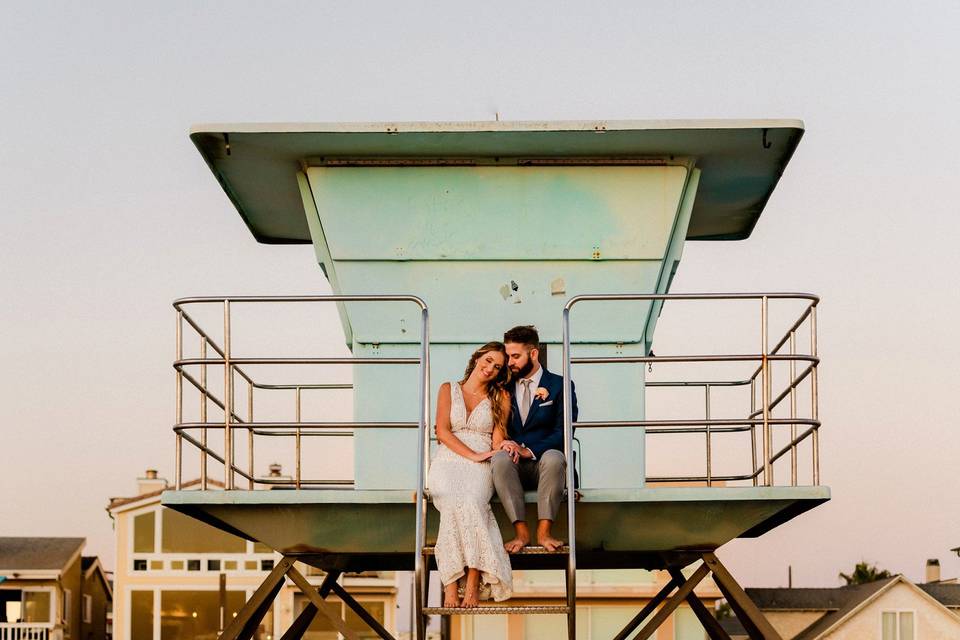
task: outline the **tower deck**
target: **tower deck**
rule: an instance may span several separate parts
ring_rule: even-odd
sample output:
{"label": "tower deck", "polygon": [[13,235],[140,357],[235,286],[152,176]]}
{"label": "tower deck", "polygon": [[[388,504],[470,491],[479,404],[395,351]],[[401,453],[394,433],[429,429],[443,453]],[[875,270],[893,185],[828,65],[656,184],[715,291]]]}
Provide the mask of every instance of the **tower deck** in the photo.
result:
{"label": "tower deck", "polygon": [[[577,505],[577,564],[584,569],[625,568],[663,569],[669,566],[686,566],[704,551],[712,551],[733,539],[757,537],[829,499],[828,487],[652,487],[636,489],[584,489]],[[416,498],[411,491],[332,489],[306,490],[232,491],[221,490],[165,492],[162,504],[246,538],[264,543],[280,552],[321,569],[359,570],[412,570],[414,565]],[[511,561],[516,569],[552,566],[562,570],[565,559],[554,556],[519,555]],[[427,540],[430,545],[435,539],[439,518],[432,508],[427,517]],[[498,504],[493,505],[505,540],[512,536],[512,528]],[[561,511],[556,530],[564,540],[568,536],[565,510]],[[527,499],[535,513],[536,495],[528,492]]]}

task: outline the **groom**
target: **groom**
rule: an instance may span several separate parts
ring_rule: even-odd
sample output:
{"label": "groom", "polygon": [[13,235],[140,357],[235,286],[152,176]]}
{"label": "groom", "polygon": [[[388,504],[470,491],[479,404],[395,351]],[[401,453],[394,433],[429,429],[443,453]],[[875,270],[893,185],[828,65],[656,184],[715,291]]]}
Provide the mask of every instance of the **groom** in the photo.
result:
{"label": "groom", "polygon": [[[517,552],[531,542],[530,532],[525,517],[524,488],[537,489],[538,497],[537,543],[549,551],[556,551],[564,544],[552,536],[551,528],[560,507],[566,480],[566,462],[564,454],[563,403],[563,378],[542,368],[538,362],[539,336],[534,326],[517,326],[506,332],[503,340],[508,356],[508,364],[515,382],[510,383],[511,399],[511,414],[507,425],[508,438],[492,458],[493,481],[497,494],[515,529],[515,538],[504,544],[508,552]],[[577,419],[578,410],[575,391],[572,395],[573,421]]]}

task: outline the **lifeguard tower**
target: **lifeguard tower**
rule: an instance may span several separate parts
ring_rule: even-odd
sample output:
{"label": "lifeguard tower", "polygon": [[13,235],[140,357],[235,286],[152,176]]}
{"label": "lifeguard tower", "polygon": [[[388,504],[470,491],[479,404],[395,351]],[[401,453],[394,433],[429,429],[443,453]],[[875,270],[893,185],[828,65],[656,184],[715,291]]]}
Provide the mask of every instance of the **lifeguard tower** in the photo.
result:
{"label": "lifeguard tower", "polygon": [[[759,536],[829,499],[829,489],[820,485],[818,448],[816,297],[808,294],[762,293],[670,294],[670,286],[687,240],[736,240],[748,237],[804,132],[801,121],[497,122],[297,125],[210,125],[193,128],[191,138],[253,235],[262,243],[311,243],[334,296],[188,298],[177,301],[177,358],[176,488],[163,494],[163,504],[242,537],[267,544],[284,556],[220,638],[249,639],[287,577],[311,600],[282,639],[300,638],[315,615],[325,616],[346,638],[356,637],[324,599],[333,592],[384,638],[392,637],[336,580],[344,571],[414,570],[416,637],[423,640],[429,615],[509,613],[566,615],[569,639],[576,638],[576,569],[635,568],[669,572],[670,581],[615,638],[648,638],[682,601],[689,604],[712,640],[729,637],[693,592],[710,573],[752,638],[779,638],[713,552],[729,540]],[[566,597],[551,606],[487,606],[471,610],[433,608],[428,588],[438,516],[426,492],[436,388],[442,381],[459,378],[471,350],[519,323],[539,328],[548,367],[576,383],[580,407],[579,423],[565,406],[566,459],[575,453],[580,488],[567,504],[556,530],[570,545],[553,554],[531,546],[512,558],[514,568],[566,570]],[[307,339],[296,355],[241,350],[234,316],[252,304],[281,313],[295,305],[336,305],[350,357],[319,355]],[[653,354],[654,331],[664,306],[701,305],[703,326],[711,325],[714,304],[747,308],[750,350]],[[305,443],[352,437],[354,477],[336,480],[303,471],[324,461],[304,456]],[[352,387],[352,420],[307,417],[303,398]],[[288,446],[296,463],[289,478],[256,475],[263,442]],[[671,474],[648,475],[646,450],[657,439],[685,439]],[[664,419],[647,415],[654,393],[688,394],[672,405],[684,415]],[[338,366],[352,371],[352,384],[323,382],[297,373]],[[319,589],[307,583],[295,560],[328,572]],[[704,366],[745,366],[743,374],[703,378]],[[735,391],[737,400],[720,417],[718,394]],[[262,398],[282,395],[290,400],[284,414]],[[199,486],[185,488],[184,479],[195,459]],[[200,321],[201,309],[218,315],[213,327]],[[264,382],[264,371],[281,371],[287,379]],[[796,313],[775,327],[784,303]],[[505,536],[512,530],[495,503]],[[574,485],[574,464],[569,464],[568,488]]]}

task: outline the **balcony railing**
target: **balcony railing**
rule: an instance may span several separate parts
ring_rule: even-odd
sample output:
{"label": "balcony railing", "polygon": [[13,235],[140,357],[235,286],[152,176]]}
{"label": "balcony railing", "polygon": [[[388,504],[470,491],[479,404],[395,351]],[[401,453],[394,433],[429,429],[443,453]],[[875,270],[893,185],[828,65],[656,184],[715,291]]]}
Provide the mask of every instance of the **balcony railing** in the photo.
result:
{"label": "balcony railing", "polygon": [[[563,322],[565,397],[569,397],[572,365],[605,364],[652,366],[656,363],[673,367],[701,363],[758,363],[751,374],[743,378],[703,380],[679,377],[664,381],[645,381],[645,387],[651,391],[666,388],[703,390],[703,417],[573,422],[568,407],[565,422],[568,456],[572,446],[573,428],[643,427],[648,436],[698,434],[704,436],[705,474],[646,476],[649,483],[701,483],[710,486],[718,482],[748,481],[755,485],[774,486],[774,464],[789,454],[791,486],[798,485],[799,468],[798,445],[810,439],[810,477],[812,485],[819,485],[819,422],[817,368],[820,362],[817,353],[817,296],[803,293],[718,293],[714,294],[664,294],[583,295],[572,298],[564,307]],[[578,357],[571,357],[571,311],[576,305],[593,302],[668,303],[696,301],[716,303],[723,301],[754,304],[758,313],[754,330],[758,351],[750,353],[714,353],[708,354]],[[750,440],[749,472],[721,475],[714,473],[714,455],[715,437],[748,432]],[[715,418],[712,412],[713,393],[719,388],[748,387],[750,408],[743,407],[741,417]],[[773,301],[802,302],[803,308],[776,343],[770,347],[770,308]],[[774,392],[774,363],[780,363],[788,369],[788,381]],[[781,449],[774,450],[775,429],[789,429],[789,440]],[[805,383],[810,408],[804,412],[798,405],[799,390]],[[788,415],[776,418],[774,413],[788,400]],[[809,349],[803,350],[798,346],[801,337],[809,338]]]}
{"label": "balcony railing", "polygon": [[[246,480],[246,488],[352,486],[352,479],[309,476],[302,466],[305,439],[352,437],[355,429],[374,428],[420,429],[420,478],[425,484],[430,440],[429,322],[426,305],[416,296],[297,296],[279,297],[188,298],[176,301],[177,329],[176,486],[182,488],[184,443],[197,452],[200,488],[206,489],[211,482],[209,462],[223,466],[222,488],[238,489],[237,477]],[[671,462],[673,473],[646,476],[647,483],[691,483],[709,486],[742,483],[757,486],[819,484],[819,422],[817,372],[818,365],[816,316],[818,297],[809,294],[747,293],[740,294],[584,295],[570,299],[563,312],[564,376],[577,379],[577,368],[589,365],[657,367],[657,375],[645,376],[646,412],[632,419],[568,423],[572,448],[572,429],[632,427],[645,429],[648,455],[654,463]],[[236,353],[232,313],[240,305],[328,304],[381,302],[416,305],[421,311],[420,357],[252,357]],[[690,302],[714,305],[755,305],[756,319],[739,328],[758,349],[748,353],[710,343],[712,353],[570,356],[576,339],[570,313],[578,306],[600,302],[622,304],[628,314],[632,305],[669,305],[672,310]],[[417,365],[420,411],[416,421],[363,422],[303,419],[306,395],[352,388],[351,383],[310,381],[299,375],[276,384],[255,380],[251,370],[302,370],[313,365]],[[293,454],[293,472],[287,477],[255,476],[255,444],[263,439],[287,443]],[[672,404],[683,410],[680,417],[659,418],[651,408],[662,393],[686,393]],[[213,306],[222,309],[222,333],[204,329],[192,311]],[[781,337],[771,344],[771,306],[793,303]],[[657,442],[684,437],[683,459],[651,454]],[[739,375],[703,375],[696,366],[751,365]],[[190,387],[196,391],[195,419],[184,420]],[[719,393],[743,390],[735,407],[718,400]],[[260,397],[287,394],[280,419],[276,404]],[[699,463],[703,472],[691,473],[677,470],[680,466]],[[245,466],[235,451],[246,435]],[[774,481],[774,471],[789,461],[789,474],[778,472],[779,483]],[[801,446],[810,450],[809,463],[800,462]],[[185,357],[186,346],[195,340],[192,357]],[[591,400],[581,392],[581,404],[588,407]],[[577,459],[590,456],[589,446]],[[222,435],[222,446],[210,434]]]}
{"label": "balcony railing", "polygon": [[[223,297],[184,298],[173,303],[177,313],[176,392],[176,457],[175,486],[179,491],[183,484],[183,443],[191,444],[199,453],[199,480],[201,489],[208,489],[209,479],[208,466],[210,459],[224,466],[223,489],[237,489],[236,476],[246,479],[249,489],[278,486],[311,487],[350,486],[353,480],[304,477],[302,447],[304,438],[323,437],[351,437],[354,429],[373,428],[419,429],[420,433],[427,433],[429,405],[429,385],[428,370],[429,354],[428,311],[423,301],[415,296],[395,295],[328,295],[324,296]],[[233,309],[239,305],[274,305],[372,302],[415,304],[421,311],[420,357],[407,358],[313,357],[241,357],[234,352],[233,327]],[[417,365],[419,370],[419,417],[417,421],[356,422],[352,421],[306,421],[302,419],[303,392],[353,388],[350,384],[297,381],[283,384],[269,384],[255,381],[245,368],[260,365],[275,367],[302,367],[314,365]],[[257,477],[254,472],[256,441],[258,437],[292,439],[294,447],[294,475],[290,477]],[[293,392],[293,420],[262,420],[253,416],[258,393]],[[223,313],[222,345],[189,312],[193,307],[221,305]],[[184,382],[198,392],[198,420],[190,422],[184,420]],[[245,470],[236,463],[236,432],[247,434],[247,462]],[[185,331],[192,331],[198,341],[198,358],[184,358]],[[209,367],[222,369],[221,395],[212,388],[208,372]],[[223,432],[223,448],[219,454],[208,438],[210,430]],[[243,418],[237,408],[237,388],[243,386],[246,392],[246,410]],[[211,403],[223,413],[217,421],[208,419]]]}
{"label": "balcony railing", "polygon": [[4,623],[0,622],[0,640],[63,640],[63,630],[52,623]]}

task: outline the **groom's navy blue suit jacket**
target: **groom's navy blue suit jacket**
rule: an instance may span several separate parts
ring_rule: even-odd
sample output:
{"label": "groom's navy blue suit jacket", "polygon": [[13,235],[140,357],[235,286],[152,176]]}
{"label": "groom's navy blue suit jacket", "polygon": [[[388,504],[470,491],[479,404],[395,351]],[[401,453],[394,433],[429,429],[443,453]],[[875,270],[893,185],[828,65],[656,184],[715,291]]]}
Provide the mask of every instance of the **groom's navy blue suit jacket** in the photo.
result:
{"label": "groom's navy blue suit jacket", "polygon": [[[548,391],[548,397],[544,400],[534,398],[525,422],[521,422],[517,399],[515,394],[516,388],[515,382],[510,383],[511,399],[511,413],[507,431],[509,438],[526,446],[539,460],[546,450],[555,449],[564,452],[563,407],[563,378],[544,369],[539,385]],[[573,421],[577,421],[578,411],[575,388],[571,380]],[[537,390],[531,388],[531,395]]]}

